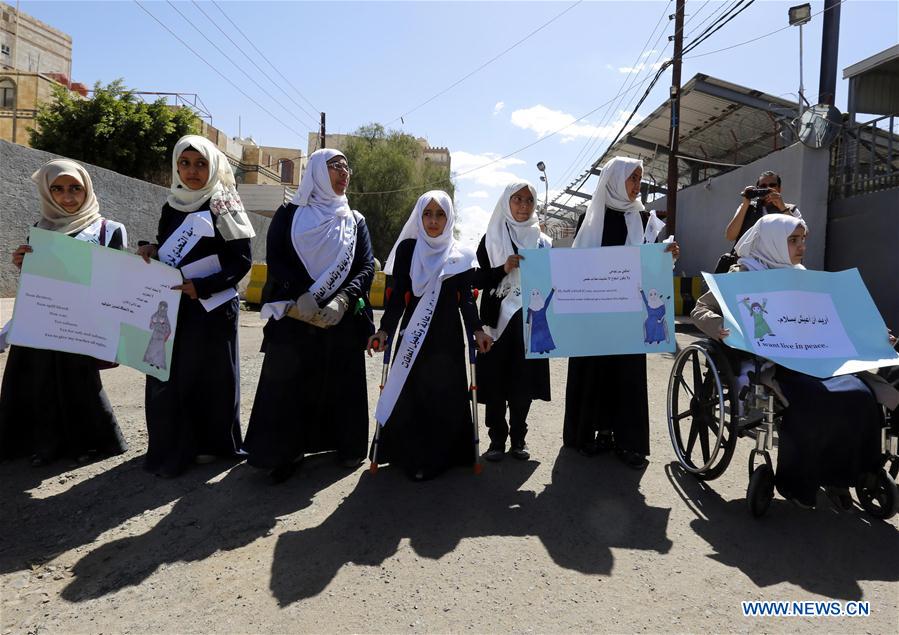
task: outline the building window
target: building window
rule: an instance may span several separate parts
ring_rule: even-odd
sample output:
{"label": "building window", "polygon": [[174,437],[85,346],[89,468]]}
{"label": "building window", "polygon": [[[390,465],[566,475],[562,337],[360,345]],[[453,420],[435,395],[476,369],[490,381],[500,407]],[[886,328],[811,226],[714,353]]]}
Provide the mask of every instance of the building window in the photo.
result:
{"label": "building window", "polygon": [[279,161],[281,180],[282,183],[292,183],[293,181],[294,161],[284,159],[284,160]]}
{"label": "building window", "polygon": [[1,44],[3,45],[0,45],[0,53],[7,56],[11,55],[11,50],[9,46],[5,44]]}
{"label": "building window", "polygon": [[16,90],[15,83],[9,79],[2,79],[0,82],[0,107],[5,108],[14,108],[16,103]]}

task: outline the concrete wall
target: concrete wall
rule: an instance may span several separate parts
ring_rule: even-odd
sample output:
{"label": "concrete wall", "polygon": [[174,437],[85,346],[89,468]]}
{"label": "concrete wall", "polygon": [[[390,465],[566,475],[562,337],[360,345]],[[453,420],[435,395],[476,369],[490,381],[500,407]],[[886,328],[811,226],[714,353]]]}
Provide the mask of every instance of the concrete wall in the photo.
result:
{"label": "concrete wall", "polygon": [[[11,263],[10,254],[18,245],[23,243],[31,226],[40,218],[38,196],[30,175],[49,160],[60,157],[49,153],[20,146],[0,140],[0,224],[0,296],[15,295],[18,272]],[[131,248],[136,250],[137,240],[155,240],[160,209],[165,200],[168,189],[94,166],[87,165],[104,217],[126,224]],[[265,261],[265,238],[270,220],[258,214],[249,214],[257,235],[252,242],[254,261]]]}
{"label": "concrete wall", "polygon": [[896,272],[899,268],[899,191],[894,189],[835,201],[831,203],[827,234],[827,249],[826,270],[837,271],[858,267],[865,283],[887,324],[895,333],[899,333],[899,283]]}
{"label": "concrete wall", "polygon": [[[681,255],[676,265],[677,275],[697,276],[703,271],[713,271],[719,256],[733,246],[724,236],[725,230],[740,203],[740,193],[744,187],[756,183],[759,173],[771,169],[782,176],[784,201],[797,205],[809,226],[809,233],[805,264],[812,269],[824,269],[825,238],[827,227],[827,198],[829,150],[813,150],[797,143],[740,168],[690,187],[678,191],[676,239],[681,246]],[[665,198],[661,197],[647,205],[651,209],[665,209]]]}

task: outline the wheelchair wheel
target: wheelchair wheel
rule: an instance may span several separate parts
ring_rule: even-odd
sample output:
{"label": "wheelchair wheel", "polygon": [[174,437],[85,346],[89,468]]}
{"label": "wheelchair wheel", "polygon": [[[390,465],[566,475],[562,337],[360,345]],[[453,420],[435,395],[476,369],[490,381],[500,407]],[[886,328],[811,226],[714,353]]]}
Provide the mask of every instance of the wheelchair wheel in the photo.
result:
{"label": "wheelchair wheel", "polygon": [[736,412],[736,398],[733,388],[733,378],[726,360],[708,342],[697,342],[684,348],[676,358],[670,375],[667,397],[667,413],[670,438],[678,461],[687,471],[704,480],[714,480],[725,471],[733,455],[736,439],[731,413]]}
{"label": "wheelchair wheel", "polygon": [[749,510],[753,517],[758,518],[764,515],[768,509],[774,497],[774,474],[770,466],[766,464],[762,464],[755,468],[750,478],[747,490],[747,501]]}
{"label": "wheelchair wheel", "polygon": [[857,497],[862,507],[871,515],[877,518],[886,520],[891,518],[896,514],[899,501],[899,492],[896,484],[885,471],[881,470],[876,473],[869,473],[861,476],[855,488]]}

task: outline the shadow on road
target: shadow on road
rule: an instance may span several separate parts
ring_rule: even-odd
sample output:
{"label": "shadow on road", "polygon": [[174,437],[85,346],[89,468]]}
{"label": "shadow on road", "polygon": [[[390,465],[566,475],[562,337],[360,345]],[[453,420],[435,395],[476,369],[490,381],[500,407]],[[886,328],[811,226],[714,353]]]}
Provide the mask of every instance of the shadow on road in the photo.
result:
{"label": "shadow on road", "polygon": [[[777,497],[764,517],[755,520],[750,514],[745,499],[726,501],[707,483],[700,481],[674,462],[665,467],[669,482],[698,517],[690,523],[691,528],[714,549],[715,553],[709,557],[727,566],[737,568],[760,587],[787,582],[824,597],[845,600],[860,600],[864,596],[858,581],[871,580],[892,582],[899,581],[899,570],[895,557],[899,534],[893,525],[871,518],[860,510],[838,513],[820,496],[817,510],[802,510]],[[746,478],[746,473],[733,467],[727,478]],[[697,555],[695,565],[700,567],[703,556]]]}
{"label": "shadow on road", "polygon": [[242,464],[232,469],[221,480],[202,484],[180,497],[169,514],[144,534],[124,538],[106,543],[84,556],[72,569],[75,579],[61,592],[64,599],[75,602],[96,598],[129,586],[139,585],[165,563],[201,561],[219,551],[239,548],[271,533],[281,517],[303,509],[310,505],[315,494],[354,473],[336,466],[333,453],[306,458],[302,471],[282,486],[272,488],[263,472]]}
{"label": "shadow on road", "polygon": [[491,536],[538,536],[555,562],[562,567],[593,575],[609,575],[614,561],[610,547],[651,550],[665,554],[672,546],[666,535],[670,509],[647,507],[637,488],[643,473],[630,470],[609,456],[588,459],[563,448],[554,463],[551,484],[539,493],[518,490],[538,466],[536,462],[520,463],[509,460],[487,466],[480,477],[459,469],[431,482],[413,483],[388,466],[375,475],[363,473],[357,486],[330,517],[317,527],[280,535],[274,554],[271,588],[281,607],[322,592],[345,563],[378,566],[396,553],[402,539],[407,537],[413,550],[421,557],[438,559],[452,552],[464,538]]}
{"label": "shadow on road", "polygon": [[73,467],[60,460],[46,467],[33,468],[23,461],[14,461],[0,465],[0,480],[2,487],[0,499],[0,574],[27,569],[32,565],[46,562],[66,551],[91,543],[101,534],[145,512],[177,499],[232,465],[222,461],[193,469],[178,479],[159,479],[142,470],[143,459],[141,455],[105,470],[59,494],[45,498],[36,498],[28,491],[36,488],[45,480],[66,479]]}

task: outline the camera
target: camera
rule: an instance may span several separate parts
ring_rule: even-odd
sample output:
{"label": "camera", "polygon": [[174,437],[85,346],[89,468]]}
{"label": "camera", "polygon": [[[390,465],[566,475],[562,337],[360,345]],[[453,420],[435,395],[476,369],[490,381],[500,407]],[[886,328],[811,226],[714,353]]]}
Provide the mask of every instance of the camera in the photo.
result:
{"label": "camera", "polygon": [[763,197],[767,195],[771,192],[771,188],[763,188],[755,187],[757,188],[752,188],[744,192],[743,196],[749,199],[754,199]]}

